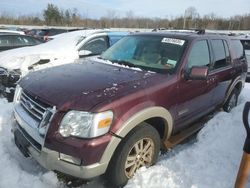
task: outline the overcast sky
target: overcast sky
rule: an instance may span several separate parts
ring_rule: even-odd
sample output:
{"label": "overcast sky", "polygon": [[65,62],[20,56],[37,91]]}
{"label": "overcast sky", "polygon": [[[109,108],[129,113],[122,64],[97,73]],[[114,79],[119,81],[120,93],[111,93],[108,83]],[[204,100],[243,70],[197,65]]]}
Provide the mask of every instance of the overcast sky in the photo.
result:
{"label": "overcast sky", "polygon": [[48,3],[52,3],[63,9],[76,8],[81,15],[86,16],[90,18],[98,18],[107,15],[107,12],[111,10],[116,12],[116,16],[122,17],[125,16],[127,12],[131,10],[136,16],[147,17],[167,17],[169,18],[177,16],[183,15],[185,10],[186,9],[191,6],[195,7],[200,15],[208,14],[213,12],[218,16],[225,17],[229,17],[235,15],[241,15],[246,13],[250,13],[250,0],[0,0],[0,14],[28,15],[30,14],[41,15],[42,10],[45,9]]}

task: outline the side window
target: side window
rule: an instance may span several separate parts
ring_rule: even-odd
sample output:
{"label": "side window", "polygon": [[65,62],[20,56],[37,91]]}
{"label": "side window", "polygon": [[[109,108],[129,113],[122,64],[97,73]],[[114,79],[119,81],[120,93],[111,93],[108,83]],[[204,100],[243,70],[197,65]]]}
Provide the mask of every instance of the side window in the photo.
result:
{"label": "side window", "polygon": [[21,36],[13,36],[13,46],[22,46],[27,45],[27,43],[26,45],[27,41],[25,41],[23,37]]}
{"label": "side window", "polygon": [[24,42],[25,40],[26,45],[32,45],[36,44],[36,41],[29,37],[23,37]]}
{"label": "side window", "polygon": [[7,46],[12,46],[11,36],[0,36],[0,46],[4,47]]}
{"label": "side window", "polygon": [[[229,49],[225,50],[225,49],[223,40],[217,39],[215,40],[211,40],[212,48],[213,48],[214,58],[214,62],[213,69],[216,69],[224,67],[228,65],[230,63],[227,60],[226,56],[226,51],[229,51],[227,50]],[[227,54],[228,53],[230,52],[227,52]]]}
{"label": "side window", "polygon": [[193,45],[188,58],[188,68],[190,68],[194,66],[208,66],[210,63],[210,57],[209,50],[207,42],[207,40],[202,40],[197,42]]}
{"label": "side window", "polygon": [[82,50],[86,50],[92,52],[92,54],[98,54],[96,55],[100,54],[108,48],[108,46],[107,42],[106,37],[99,37],[92,39],[89,41],[79,49]]}
{"label": "side window", "polygon": [[231,40],[233,49],[234,49],[235,53],[237,59],[241,59],[244,58],[244,50],[242,45],[240,41],[241,40]]}
{"label": "side window", "polygon": [[241,40],[241,42],[245,50],[250,50],[250,40]]}

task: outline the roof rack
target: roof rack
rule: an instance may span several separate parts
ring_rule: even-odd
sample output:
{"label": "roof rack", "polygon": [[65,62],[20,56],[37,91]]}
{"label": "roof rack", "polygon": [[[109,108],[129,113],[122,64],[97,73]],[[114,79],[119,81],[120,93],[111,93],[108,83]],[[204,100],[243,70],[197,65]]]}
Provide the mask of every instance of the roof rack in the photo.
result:
{"label": "roof rack", "polygon": [[176,29],[178,30],[174,29],[166,29],[160,28],[158,29],[154,29],[151,31],[156,32],[174,32],[189,33],[203,34],[207,33],[205,31],[205,29],[185,29],[187,30],[183,29],[178,29],[180,30]]}
{"label": "roof rack", "polygon": [[158,32],[173,32],[188,33],[194,33],[200,35],[209,34],[214,35],[218,35],[231,36],[234,34],[225,31],[225,32],[213,30],[197,29],[193,28],[195,29],[185,29],[187,30],[181,29],[177,30],[169,29],[164,29],[164,30],[162,29],[158,30],[154,29],[153,31]]}

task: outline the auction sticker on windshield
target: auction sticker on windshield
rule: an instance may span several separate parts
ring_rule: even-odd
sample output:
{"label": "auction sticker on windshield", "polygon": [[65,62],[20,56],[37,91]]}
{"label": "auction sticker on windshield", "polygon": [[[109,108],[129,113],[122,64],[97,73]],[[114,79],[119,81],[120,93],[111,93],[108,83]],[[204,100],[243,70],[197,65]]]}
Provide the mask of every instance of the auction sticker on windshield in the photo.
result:
{"label": "auction sticker on windshield", "polygon": [[185,40],[178,39],[172,38],[163,38],[161,42],[166,43],[174,44],[178,45],[183,46],[183,45],[185,42]]}

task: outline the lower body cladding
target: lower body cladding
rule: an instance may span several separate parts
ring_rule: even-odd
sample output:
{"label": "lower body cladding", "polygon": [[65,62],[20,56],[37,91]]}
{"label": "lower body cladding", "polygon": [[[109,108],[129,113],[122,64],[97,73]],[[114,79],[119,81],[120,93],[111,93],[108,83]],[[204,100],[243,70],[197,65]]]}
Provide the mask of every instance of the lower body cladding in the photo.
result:
{"label": "lower body cladding", "polygon": [[62,173],[77,177],[84,179],[90,179],[105,173],[106,169],[107,169],[108,163],[95,163],[90,165],[84,166],[81,160],[72,156],[61,153],[47,148],[43,146],[44,139],[37,139],[35,134],[34,128],[30,127],[19,115],[15,110],[14,112],[14,117],[16,121],[13,123],[12,128],[16,145],[24,155],[24,156],[28,157],[30,156],[34,158],[40,165],[47,169],[62,172]]}

